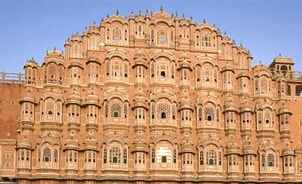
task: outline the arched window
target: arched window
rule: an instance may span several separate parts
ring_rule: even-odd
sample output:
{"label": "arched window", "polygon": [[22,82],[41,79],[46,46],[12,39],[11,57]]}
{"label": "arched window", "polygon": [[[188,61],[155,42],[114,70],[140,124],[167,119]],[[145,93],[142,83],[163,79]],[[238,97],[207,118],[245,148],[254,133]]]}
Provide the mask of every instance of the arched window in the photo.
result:
{"label": "arched window", "polygon": [[210,63],[206,63],[202,65],[201,78],[203,82],[202,85],[207,87],[208,86],[216,86],[216,84],[214,80],[215,76],[216,76],[216,80],[217,82],[217,77],[218,76],[214,75],[215,73],[213,65]]}
{"label": "arched window", "polygon": [[128,102],[124,103],[124,117],[127,118],[128,112],[128,103],[126,103]]}
{"label": "arched window", "polygon": [[30,157],[30,151],[28,149],[26,152],[26,160],[29,161]]}
{"label": "arched window", "polygon": [[43,154],[43,161],[46,162],[51,162],[51,151],[47,146],[45,149],[44,147]]}
{"label": "arched window", "polygon": [[261,124],[263,119],[263,111],[262,110],[258,110],[257,113],[257,120],[258,124]]}
{"label": "arched window", "polygon": [[106,147],[104,147],[103,152],[103,161],[105,165],[107,162],[107,151]]}
{"label": "arched window", "polygon": [[165,78],[166,76],[166,75],[165,71],[161,71],[160,74],[161,78]]}
{"label": "arched window", "polygon": [[155,74],[155,72],[154,63],[152,61],[150,65],[150,72],[151,70],[150,74],[151,72],[151,77],[153,78]]}
{"label": "arched window", "polygon": [[161,31],[159,32],[158,33],[158,43],[163,45],[166,44],[167,44],[168,40],[167,41],[167,36],[166,32],[162,31]]}
{"label": "arched window", "polygon": [[121,30],[117,27],[113,29],[113,41],[120,41],[121,39]]}
{"label": "arched window", "polygon": [[111,117],[121,117],[121,106],[118,104],[113,104],[111,107]]}
{"label": "arched window", "polygon": [[216,153],[214,150],[209,150],[206,155],[207,157],[207,165],[216,165],[217,162]]}
{"label": "arched window", "polygon": [[266,110],[265,113],[264,117],[265,121],[266,124],[270,124],[271,120],[271,114],[270,110]]}
{"label": "arched window", "polygon": [[206,107],[205,110],[205,119],[208,121],[214,121],[214,109],[211,107]]}
{"label": "arched window", "polygon": [[267,85],[268,87],[267,82],[268,82],[266,78],[263,78],[261,81],[261,85],[260,83],[261,87],[261,91],[260,89],[261,93],[262,94],[266,94],[267,92]]}
{"label": "arched window", "polygon": [[128,149],[124,148],[123,153],[123,163],[126,164],[127,162],[128,155],[127,154],[127,150]]}
{"label": "arched window", "polygon": [[265,154],[262,154],[261,157],[261,163],[262,167],[265,167],[265,163],[266,157],[265,159]]}
{"label": "arched window", "polygon": [[154,102],[151,102],[151,119],[155,119],[155,106]]}
{"label": "arched window", "polygon": [[58,152],[56,148],[54,151],[54,162],[57,162],[58,160]]}
{"label": "arched window", "polygon": [[155,163],[155,150],[156,149],[152,148],[151,153],[151,162],[154,163]]}
{"label": "arched window", "polygon": [[21,160],[24,160],[25,159],[25,155],[24,150],[21,150]]}
{"label": "arched window", "polygon": [[[160,146],[156,149],[156,161],[159,163],[171,163],[173,162],[174,164],[176,162],[174,154],[176,153],[171,149],[171,147],[167,145],[162,145]],[[175,159],[175,162],[174,161]]]}
{"label": "arched window", "polygon": [[218,123],[219,121],[220,112],[219,114],[219,108],[217,108],[216,111],[216,116]]}
{"label": "arched window", "polygon": [[121,152],[120,148],[115,146],[116,147],[112,147],[109,152],[109,157],[110,157],[109,159],[110,163],[117,164],[119,164],[121,161]]}
{"label": "arched window", "polygon": [[47,67],[47,76],[48,82],[52,82],[56,80],[56,74],[57,68],[56,64],[52,63],[50,63]]}
{"label": "arched window", "polygon": [[47,115],[49,118],[53,116],[55,108],[55,103],[53,99],[49,98],[47,99],[46,100],[46,109]]}
{"label": "arched window", "polygon": [[196,78],[197,82],[200,82],[201,76],[201,69],[200,65],[198,65],[194,68],[196,68]]}
{"label": "arched window", "polygon": [[200,149],[199,154],[199,163],[200,165],[204,165],[204,155],[202,154],[204,154],[202,149],[201,151]]}
{"label": "arched window", "polygon": [[159,119],[166,119],[170,117],[170,108],[169,104],[164,103],[160,103],[159,105],[158,103],[158,107],[159,117],[160,115]]}
{"label": "arched window", "polygon": [[112,77],[120,77],[121,75],[121,71],[122,73],[121,69],[120,62],[116,61],[112,61],[111,65],[112,67],[112,71],[111,69],[112,73]]}
{"label": "arched window", "polygon": [[151,33],[151,41],[153,44],[154,40],[154,30],[152,28]]}
{"label": "arched window", "polygon": [[274,155],[271,153],[270,152],[267,156],[267,166],[272,167],[274,167]]}
{"label": "arched window", "polygon": [[166,112],[161,112],[161,119],[166,119]]}
{"label": "arched window", "polygon": [[174,79],[175,77],[175,64],[173,61],[171,64],[171,78]]}
{"label": "arched window", "polygon": [[208,35],[204,35],[202,38],[202,46],[205,47],[211,47],[210,38],[210,36]]}
{"label": "arched window", "polygon": [[128,75],[128,63],[124,63],[124,77],[126,77],[127,79]]}
{"label": "arched window", "polygon": [[198,121],[202,121],[202,107],[198,107]]}
{"label": "arched window", "polygon": [[255,91],[256,95],[259,95],[260,94],[260,90],[259,79],[257,76],[255,79]]}

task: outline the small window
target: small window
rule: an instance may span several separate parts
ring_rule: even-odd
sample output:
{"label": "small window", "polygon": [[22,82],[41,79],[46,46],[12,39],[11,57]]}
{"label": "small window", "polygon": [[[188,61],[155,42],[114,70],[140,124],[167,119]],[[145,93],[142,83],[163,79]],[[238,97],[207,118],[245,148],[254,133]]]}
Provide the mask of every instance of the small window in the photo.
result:
{"label": "small window", "polygon": [[113,104],[111,109],[112,113],[112,117],[121,117],[121,108],[119,104]]}
{"label": "small window", "polygon": [[167,156],[162,156],[161,158],[161,162],[164,163],[168,162],[167,161]]}
{"label": "small window", "polygon": [[167,113],[163,112],[162,111],[161,116],[162,119],[166,119],[166,114]]}
{"label": "small window", "polygon": [[160,45],[161,44],[167,44],[167,37],[166,33],[162,31],[162,32],[157,33],[160,35],[158,37],[159,41],[158,39]]}
{"label": "small window", "polygon": [[161,71],[160,74],[163,79],[164,77],[165,79],[166,75],[165,71]]}

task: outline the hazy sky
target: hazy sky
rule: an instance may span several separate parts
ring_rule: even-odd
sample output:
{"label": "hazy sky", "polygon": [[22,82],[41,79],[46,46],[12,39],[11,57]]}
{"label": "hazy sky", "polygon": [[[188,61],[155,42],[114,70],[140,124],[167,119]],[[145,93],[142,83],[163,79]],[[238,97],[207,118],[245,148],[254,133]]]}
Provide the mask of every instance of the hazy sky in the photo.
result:
{"label": "hazy sky", "polygon": [[200,22],[205,18],[211,23],[217,25],[223,32],[227,32],[237,43],[241,43],[251,51],[255,64],[262,60],[262,63],[269,64],[276,55],[280,54],[292,57],[296,63],[296,70],[302,70],[302,0],[189,0],[91,0],[0,0],[0,71],[11,72],[21,72],[26,59],[33,57],[40,63],[41,63],[46,50],[56,47],[62,50],[65,41],[72,33],[84,31],[84,27],[95,21],[99,23],[102,17],[113,13],[118,9],[121,15],[128,15],[132,11],[137,12],[140,10],[159,10],[161,5],[168,11],[172,13],[177,11],[179,16],[183,14],[188,18],[192,16],[194,20]]}

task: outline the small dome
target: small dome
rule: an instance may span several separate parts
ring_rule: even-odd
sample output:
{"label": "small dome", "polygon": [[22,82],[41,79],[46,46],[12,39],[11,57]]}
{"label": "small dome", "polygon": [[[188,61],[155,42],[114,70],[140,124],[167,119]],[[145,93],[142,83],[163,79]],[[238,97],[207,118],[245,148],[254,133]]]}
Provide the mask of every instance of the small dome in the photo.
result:
{"label": "small dome", "polygon": [[34,58],[30,58],[32,59],[28,59],[25,64],[24,67],[24,68],[31,67],[38,67],[38,65],[36,61],[35,62]]}
{"label": "small dome", "polygon": [[62,57],[63,56],[62,52],[55,47],[56,48],[54,48],[51,50],[47,51],[47,52],[46,56],[49,57]]}

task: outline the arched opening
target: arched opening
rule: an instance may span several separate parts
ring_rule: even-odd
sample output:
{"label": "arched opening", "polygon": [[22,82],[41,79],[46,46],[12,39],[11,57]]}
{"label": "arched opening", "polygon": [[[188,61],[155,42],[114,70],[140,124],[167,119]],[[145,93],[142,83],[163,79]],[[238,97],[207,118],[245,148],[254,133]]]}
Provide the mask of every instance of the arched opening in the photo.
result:
{"label": "arched opening", "polygon": [[267,159],[267,163],[269,167],[274,167],[274,156],[271,152],[269,155],[268,153]]}
{"label": "arched opening", "polygon": [[161,114],[161,119],[166,119],[166,114],[167,113],[163,112]]}
{"label": "arched opening", "polygon": [[282,65],[281,68],[282,71],[287,71],[287,66],[286,65]]}
{"label": "arched opening", "polygon": [[121,117],[121,106],[118,104],[113,104],[111,108],[111,111],[112,115],[111,116],[116,118],[117,117]]}
{"label": "arched opening", "polygon": [[214,109],[211,107],[206,107],[205,110],[205,119],[208,121],[214,121]]}
{"label": "arched opening", "polygon": [[161,71],[160,74],[163,79],[164,77],[165,79],[166,75],[165,71]]}
{"label": "arched opening", "polygon": [[158,108],[157,110],[158,114],[158,118],[164,120],[171,117],[170,113],[171,115],[170,104],[168,103],[159,103],[157,108]]}
{"label": "arched opening", "polygon": [[162,157],[161,155],[161,161],[162,163],[166,163],[167,161],[167,156],[163,155]]}
{"label": "arched opening", "polygon": [[152,153],[152,160],[156,162],[157,163],[176,163],[176,151],[170,143],[166,141],[161,141],[161,143],[160,141],[156,147],[155,152],[156,153]]}
{"label": "arched opening", "polygon": [[44,147],[43,154],[43,161],[46,162],[50,162],[51,160],[51,151],[47,146],[45,149]]}
{"label": "arched opening", "polygon": [[116,164],[120,163],[121,155],[121,153],[120,148],[115,146],[116,147],[112,147],[110,150],[110,159],[109,159],[111,163]]}
{"label": "arched opening", "polygon": [[54,162],[57,162],[58,158],[58,152],[55,148],[54,153]]}
{"label": "arched opening", "polygon": [[167,35],[164,31],[160,31],[159,33],[158,31],[158,43],[161,44],[166,44],[167,42]]}
{"label": "arched opening", "polygon": [[208,165],[212,165],[210,166],[215,165],[216,165],[216,152],[213,150],[209,150],[207,153],[207,161]]}
{"label": "arched opening", "polygon": [[113,29],[113,39],[112,37],[113,41],[120,41],[121,39],[121,30],[120,29],[116,27],[116,28]]}

